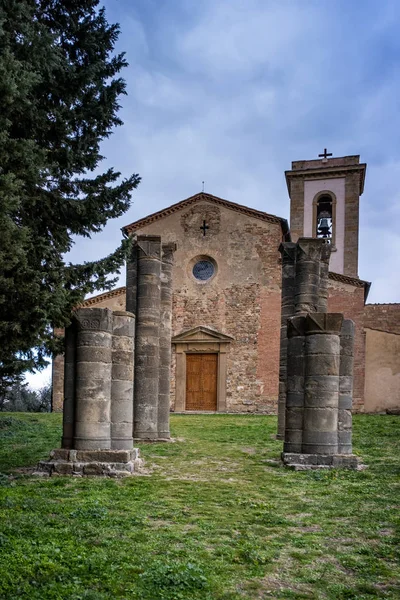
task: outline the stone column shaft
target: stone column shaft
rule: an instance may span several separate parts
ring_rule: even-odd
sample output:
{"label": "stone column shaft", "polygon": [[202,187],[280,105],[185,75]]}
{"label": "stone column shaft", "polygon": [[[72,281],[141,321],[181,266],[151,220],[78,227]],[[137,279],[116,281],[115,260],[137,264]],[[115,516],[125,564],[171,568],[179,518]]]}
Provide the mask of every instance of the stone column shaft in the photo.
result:
{"label": "stone column shaft", "polygon": [[295,314],[305,314],[317,312],[319,304],[320,284],[320,263],[322,250],[323,240],[315,238],[300,238],[297,243],[296,256],[295,295]]}
{"label": "stone column shaft", "polygon": [[126,269],[126,310],[136,316],[137,308],[137,280],[138,258],[138,248],[135,242],[133,242],[131,248],[129,256],[127,260]]}
{"label": "stone column shaft", "polygon": [[329,244],[327,240],[323,240],[323,243],[321,253],[320,272],[319,295],[319,299],[317,312],[323,313],[328,311],[328,294],[329,272],[329,264],[331,252],[331,244]]}
{"label": "stone column shaft", "polygon": [[112,311],[106,308],[81,308],[74,313],[77,329],[75,395],[76,399],[75,410],[75,428],[74,447],[78,450],[110,449],[111,444],[110,435],[111,374],[112,347]]}
{"label": "stone column shaft", "polygon": [[282,257],[282,278],[281,301],[281,320],[280,343],[279,393],[278,400],[278,426],[277,439],[284,439],[285,427],[286,386],[287,374],[287,319],[294,315],[294,289],[295,267],[295,256],[296,244],[289,242],[285,242],[280,245],[279,250]]}
{"label": "stone column shaft", "polygon": [[175,250],[175,244],[166,244],[162,246],[161,290],[160,340],[160,359],[159,382],[158,423],[158,435],[159,439],[170,439],[170,382],[171,360],[171,343],[172,321],[172,277],[173,253]]}
{"label": "stone column shaft", "polygon": [[135,366],[134,405],[134,418],[133,437],[139,439],[158,439],[158,433],[159,365],[160,367],[159,350],[160,320],[161,288],[161,236],[139,236],[137,240],[138,250],[137,310],[136,317]]}
{"label": "stone column shaft", "polygon": [[309,454],[338,454],[338,415],[339,393],[340,341],[339,335],[341,330],[343,315],[334,313],[314,313],[306,316],[306,340],[305,347],[306,361],[304,407],[304,424],[302,452]]}
{"label": "stone column shaft", "polygon": [[288,319],[287,334],[288,338],[287,355],[287,375],[286,398],[285,425],[284,452],[291,452],[289,453],[301,452],[302,444],[304,409],[304,385],[305,363],[304,347],[305,341],[304,333],[305,316],[296,316]]}
{"label": "stone column shaft", "polygon": [[348,318],[343,321],[340,337],[340,365],[339,388],[339,404],[338,427],[338,452],[341,454],[352,454],[352,406],[353,384],[354,346],[354,337],[355,329],[354,322]]}
{"label": "stone column shaft", "polygon": [[133,445],[133,376],[134,354],[135,320],[133,313],[121,311],[113,311],[112,364],[111,399],[111,448],[118,450],[132,449]]}
{"label": "stone column shaft", "polygon": [[73,448],[75,412],[75,371],[76,349],[76,330],[74,321],[65,331],[65,349],[64,372],[64,390],[63,413],[63,425],[62,448]]}

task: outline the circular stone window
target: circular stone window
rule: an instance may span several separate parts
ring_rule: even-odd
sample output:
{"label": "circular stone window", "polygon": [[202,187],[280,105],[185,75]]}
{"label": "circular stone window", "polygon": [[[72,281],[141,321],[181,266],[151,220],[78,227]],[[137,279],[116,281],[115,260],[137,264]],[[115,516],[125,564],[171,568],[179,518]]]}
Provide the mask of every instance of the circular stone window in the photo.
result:
{"label": "circular stone window", "polygon": [[192,272],[195,279],[199,281],[204,282],[212,278],[215,272],[215,267],[212,261],[205,259],[203,259],[198,261],[194,264]]}

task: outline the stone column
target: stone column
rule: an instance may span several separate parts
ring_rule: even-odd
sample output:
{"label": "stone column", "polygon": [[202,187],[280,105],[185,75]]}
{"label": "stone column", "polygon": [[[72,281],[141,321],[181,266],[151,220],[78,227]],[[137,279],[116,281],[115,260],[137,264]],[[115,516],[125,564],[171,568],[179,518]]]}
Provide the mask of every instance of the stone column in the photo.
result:
{"label": "stone column", "polygon": [[352,454],[352,402],[353,386],[354,340],[355,326],[353,321],[346,318],[343,322],[340,337],[340,365],[339,388],[339,404],[338,427],[338,450],[339,454]]}
{"label": "stone column", "polygon": [[75,409],[75,377],[76,343],[76,330],[74,319],[70,326],[65,329],[65,348],[64,371],[64,390],[63,413],[63,425],[62,448],[73,448],[74,431]]}
{"label": "stone column", "polygon": [[110,449],[111,445],[110,434],[110,424],[112,345],[112,311],[106,308],[80,308],[75,313],[77,329],[76,356],[76,383],[75,394],[76,398],[75,413],[75,428],[74,447],[78,450]]}
{"label": "stone column", "polygon": [[121,311],[113,311],[112,364],[111,399],[111,449],[122,450],[133,448],[133,376],[134,354],[135,324],[135,319],[132,313]]}
{"label": "stone column", "polygon": [[315,238],[300,238],[297,243],[296,256],[295,307],[295,314],[305,314],[317,312],[319,304],[320,280],[320,264],[323,242],[323,240]]}
{"label": "stone column", "polygon": [[304,405],[304,426],[302,452],[308,454],[324,454],[328,455],[337,454],[338,450],[338,415],[339,393],[340,341],[340,337],[343,315],[336,313],[316,313],[306,315],[306,341],[305,345],[306,363]]}
{"label": "stone column", "polygon": [[288,319],[287,332],[288,341],[287,350],[287,378],[286,399],[285,422],[284,452],[293,453],[297,453],[301,452],[302,445],[304,402],[304,391],[305,357],[304,351],[305,339],[305,317],[300,315]]}
{"label": "stone column", "polygon": [[137,310],[136,318],[134,409],[134,423],[133,434],[134,438],[152,440],[158,438],[158,405],[159,383],[159,344],[160,322],[161,286],[161,236],[139,236],[137,240],[138,250]]}
{"label": "stone column", "polygon": [[331,252],[331,244],[327,240],[323,239],[321,254],[320,271],[319,293],[319,297],[318,308],[317,312],[323,313],[328,311],[328,298],[329,268],[329,264]]}
{"label": "stone column", "polygon": [[129,256],[127,260],[126,269],[126,310],[136,316],[137,306],[137,282],[138,256],[138,248],[136,242],[132,240],[132,244]]}
{"label": "stone column", "polygon": [[162,248],[161,290],[160,340],[160,348],[159,387],[158,414],[158,435],[159,439],[170,439],[170,434],[169,424],[170,420],[170,382],[171,360],[171,343],[172,321],[172,277],[173,255],[176,248],[175,244],[164,244]]}
{"label": "stone column", "polygon": [[278,424],[277,439],[284,439],[285,425],[286,387],[287,369],[287,318],[294,316],[294,288],[295,268],[296,244],[289,242],[285,242],[280,245],[279,250],[282,257],[282,277],[281,300],[281,319],[280,342],[280,357],[279,380],[278,413]]}

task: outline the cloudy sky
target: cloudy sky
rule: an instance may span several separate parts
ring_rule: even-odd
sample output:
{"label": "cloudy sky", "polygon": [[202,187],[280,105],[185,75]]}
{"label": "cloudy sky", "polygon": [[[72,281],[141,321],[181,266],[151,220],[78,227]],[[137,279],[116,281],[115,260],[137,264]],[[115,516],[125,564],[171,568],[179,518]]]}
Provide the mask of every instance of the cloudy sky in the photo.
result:
{"label": "cloudy sky", "polygon": [[133,172],[141,174],[142,182],[134,194],[132,208],[123,217],[108,224],[105,230],[90,240],[77,241],[70,258],[77,261],[99,258],[111,252],[119,243],[122,226],[201,191],[203,179],[206,192],[283,217],[289,218],[289,202],[284,175],[293,160],[316,158],[325,147],[336,156],[359,154],[368,165],[365,190],[360,202],[360,278],[373,282],[368,302],[400,302],[399,260],[400,256],[400,3],[396,0],[122,0],[106,0],[108,22],[120,22],[121,32],[117,49],[126,53],[129,66],[124,72],[128,95],[122,99],[121,116],[124,123],[104,145],[105,166],[112,165],[126,177]]}

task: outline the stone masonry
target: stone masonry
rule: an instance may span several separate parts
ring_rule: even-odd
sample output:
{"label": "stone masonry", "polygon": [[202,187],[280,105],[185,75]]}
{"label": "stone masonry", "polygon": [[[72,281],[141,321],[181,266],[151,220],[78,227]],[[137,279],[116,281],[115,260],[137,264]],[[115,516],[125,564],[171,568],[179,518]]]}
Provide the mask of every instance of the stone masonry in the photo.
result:
{"label": "stone masonry", "polygon": [[169,422],[169,407],[171,348],[172,288],[172,268],[175,243],[162,244],[160,236],[141,235],[134,240],[130,259],[127,264],[127,309],[136,312],[136,322],[133,406],[133,437],[138,440],[157,441],[170,439]]}
{"label": "stone masonry", "polygon": [[132,406],[133,378],[134,315],[124,311],[112,311],[106,308],[81,308],[74,312],[71,325],[66,331],[64,393],[64,408],[62,448],[53,451],[49,460],[39,462],[37,474],[48,475],[96,475],[117,477],[131,475],[141,466],[138,450],[133,447],[132,427],[133,415]]}
{"label": "stone masonry", "polygon": [[326,293],[328,276],[329,246],[325,240],[313,238],[300,238],[296,244],[282,244],[283,265],[282,310],[287,320],[285,325],[282,321],[281,346],[281,392],[285,390],[285,411],[283,416],[281,401],[278,425],[278,437],[284,432],[284,450],[281,456],[284,464],[298,470],[306,469],[342,467],[358,468],[358,459],[352,453],[351,436],[352,424],[351,417],[353,382],[354,323],[339,313],[327,313]]}
{"label": "stone masonry", "polygon": [[[279,388],[280,415],[284,415],[285,391],[282,384],[285,380],[284,364],[280,363],[280,346],[285,343],[286,315],[281,315],[281,269],[286,258],[278,252],[279,245],[290,240],[285,220],[202,192],[124,227],[125,236],[160,236],[163,245],[177,242],[172,269],[172,337],[180,336],[198,328],[212,329],[217,337],[229,336],[230,341],[222,354],[219,342],[196,348],[178,346],[187,364],[191,352],[218,354],[217,412],[251,412],[275,414]],[[346,191],[346,182],[356,170],[360,172],[360,194],[362,190],[364,168],[354,156],[347,160],[332,159],[296,165],[287,181],[293,205],[292,236],[312,237],[313,203],[320,193],[331,192],[336,206],[337,223],[335,240],[330,258],[329,280],[320,274],[319,303],[327,301],[322,283],[328,283],[328,312],[343,314],[355,322],[353,411],[364,411],[364,383],[366,342],[374,361],[373,375],[369,364],[366,394],[372,403],[379,392],[379,410],[386,410],[389,397],[395,397],[397,378],[392,349],[397,347],[397,334],[364,329],[364,307],[369,287],[368,283],[358,278],[355,271],[347,272],[343,261],[344,235],[351,223],[345,219],[346,205],[352,198]],[[163,291],[160,287],[160,327],[157,438],[165,438],[160,407],[167,388],[162,389],[161,380],[170,388],[170,410],[186,411],[186,368],[182,368],[182,357],[177,356],[177,346],[172,344],[170,383],[162,374],[163,320]],[[137,255],[127,272],[127,286],[86,300],[81,306],[106,306],[115,310],[124,310],[126,294],[127,310],[137,315]],[[52,409],[61,411],[63,406],[62,365],[64,357],[59,355],[53,362],[53,386]],[[214,266],[214,275],[206,281],[197,281],[193,271],[194,265],[201,260],[211,261]],[[381,386],[389,367],[392,372],[390,386]],[[378,337],[381,350],[376,364],[375,341]],[[161,247],[161,281],[165,273],[163,252]],[[280,438],[284,437],[284,427],[280,417]],[[336,265],[341,256],[343,270],[336,270]],[[320,270],[327,268],[321,253]],[[327,307],[317,306],[317,312],[325,312]],[[251,203],[251,198],[245,198],[246,205]],[[225,366],[220,376],[220,363]],[[136,242],[133,250],[140,251]],[[208,229],[202,231],[204,221]],[[356,252],[355,241],[351,251]]]}

